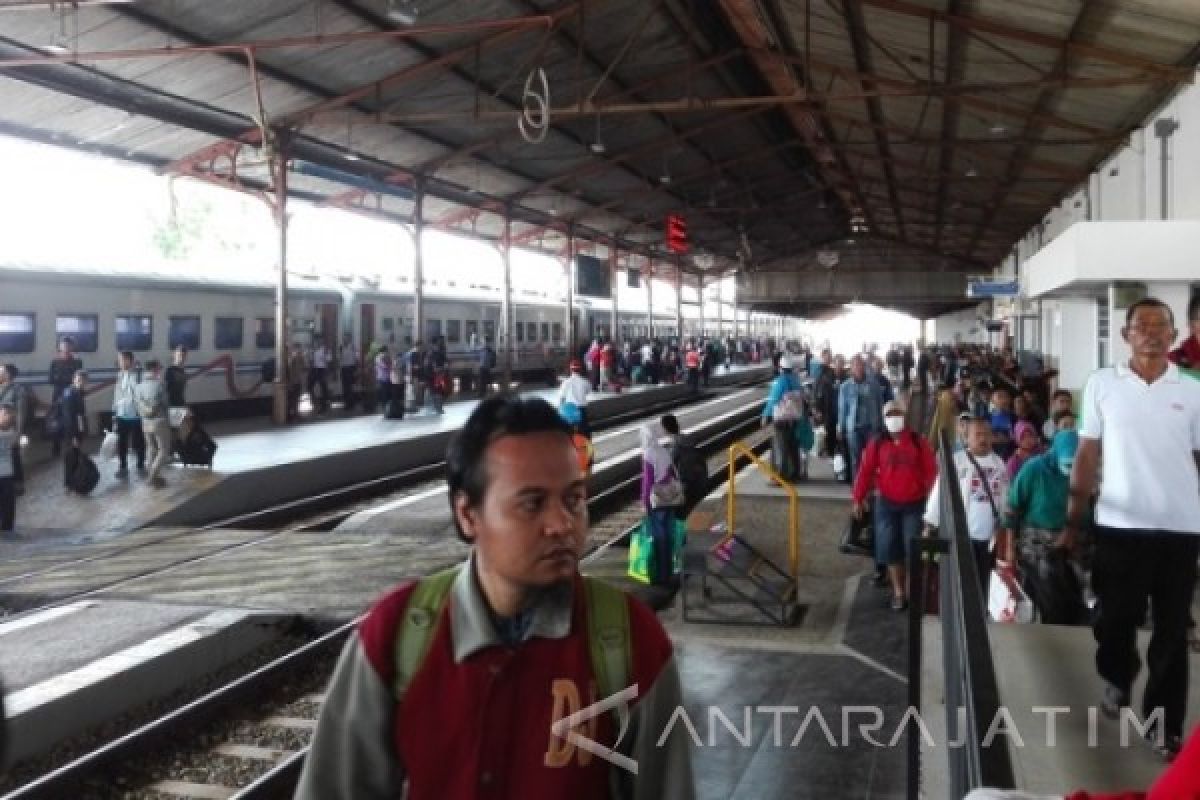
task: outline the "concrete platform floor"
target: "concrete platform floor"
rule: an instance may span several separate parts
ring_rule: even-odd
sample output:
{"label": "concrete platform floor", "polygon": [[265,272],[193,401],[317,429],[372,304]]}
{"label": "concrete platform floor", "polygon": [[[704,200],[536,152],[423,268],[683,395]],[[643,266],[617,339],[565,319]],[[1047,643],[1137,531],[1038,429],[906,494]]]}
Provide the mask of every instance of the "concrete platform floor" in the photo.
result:
{"label": "concrete platform floor", "polygon": [[[42,537],[65,531],[129,531],[150,523],[198,496],[214,490],[231,475],[260,471],[282,464],[309,461],[337,452],[350,452],[392,442],[400,442],[457,430],[479,401],[471,398],[448,403],[442,416],[426,410],[397,421],[383,419],[380,414],[331,414],[286,427],[273,427],[265,417],[217,422],[206,426],[219,445],[214,470],[169,465],[163,474],[168,487],[154,490],[135,470],[127,480],[115,479],[115,462],[100,463],[101,482],[87,499],[67,492],[62,485],[61,468],[41,444],[29,454],[26,493],[18,500],[16,525],[19,536]],[[737,367],[714,374],[716,382],[733,381],[744,375],[762,371],[761,367]],[[634,386],[622,395],[652,395],[665,386]],[[557,389],[536,389],[523,392],[555,400]],[[619,396],[606,391],[592,394],[590,402],[601,403]],[[100,446],[97,436],[86,448],[93,452]],[[137,463],[131,453],[131,468]]]}

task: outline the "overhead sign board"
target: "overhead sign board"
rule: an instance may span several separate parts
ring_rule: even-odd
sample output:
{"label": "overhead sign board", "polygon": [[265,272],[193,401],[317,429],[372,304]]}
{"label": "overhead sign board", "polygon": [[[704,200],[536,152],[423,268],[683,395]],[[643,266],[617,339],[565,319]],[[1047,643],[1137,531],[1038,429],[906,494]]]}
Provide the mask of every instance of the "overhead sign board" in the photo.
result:
{"label": "overhead sign board", "polygon": [[969,281],[967,291],[967,296],[973,298],[1016,297],[1019,292],[1019,281]]}

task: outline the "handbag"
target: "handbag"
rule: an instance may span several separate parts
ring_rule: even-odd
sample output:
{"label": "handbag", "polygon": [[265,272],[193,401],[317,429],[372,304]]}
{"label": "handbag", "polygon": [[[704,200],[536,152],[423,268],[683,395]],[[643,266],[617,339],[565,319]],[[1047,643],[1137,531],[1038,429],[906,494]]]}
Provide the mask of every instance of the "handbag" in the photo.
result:
{"label": "handbag", "polygon": [[102,460],[110,460],[116,457],[118,445],[118,435],[115,431],[106,430],[98,452],[98,457]]}
{"label": "handbag", "polygon": [[991,574],[988,587],[988,611],[992,619],[998,622],[1027,624],[1033,621],[1033,604],[1010,570],[1006,569],[994,569]]}
{"label": "handbag", "polygon": [[839,544],[839,551],[844,554],[874,558],[874,537],[873,514],[869,511],[863,514],[862,520],[851,517],[842,534]]}
{"label": "handbag", "polygon": [[683,485],[672,469],[663,480],[656,483],[652,486],[650,499],[652,508],[674,507],[683,505],[685,501],[685,494]]}

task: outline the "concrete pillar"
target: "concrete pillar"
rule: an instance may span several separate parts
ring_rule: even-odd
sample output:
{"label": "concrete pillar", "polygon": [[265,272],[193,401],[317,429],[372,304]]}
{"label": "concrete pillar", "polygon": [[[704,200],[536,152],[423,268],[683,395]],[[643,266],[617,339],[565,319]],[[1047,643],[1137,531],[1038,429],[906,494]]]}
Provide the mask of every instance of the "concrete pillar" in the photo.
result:
{"label": "concrete pillar", "polygon": [[705,294],[704,275],[698,276],[698,297],[699,301],[698,330],[694,332],[697,338],[703,338],[705,331]]}
{"label": "concrete pillar", "polygon": [[277,425],[286,424],[288,407],[287,400],[288,379],[287,374],[289,336],[287,290],[288,285],[287,206],[287,155],[280,149],[275,152],[273,162],[275,191],[274,212],[279,245],[275,311],[275,340],[274,355],[276,367],[272,391],[272,420]]}
{"label": "concrete pillar", "polygon": [[503,237],[501,243],[502,268],[503,282],[500,321],[495,345],[503,363],[503,372],[504,387],[505,391],[512,385],[513,369],[512,332],[513,323],[511,287],[511,208],[506,206]]}
{"label": "concrete pillar", "polygon": [[724,303],[723,296],[723,287],[724,281],[722,277],[718,277],[717,284],[717,334],[718,338],[724,338],[723,321],[723,307]]}
{"label": "concrete pillar", "polygon": [[[423,292],[423,276],[424,272],[423,255],[423,232],[424,226],[423,211],[425,192],[424,181],[418,179],[415,184],[413,218],[414,254],[413,295],[413,342],[425,340],[424,318],[425,314]],[[426,342],[426,345],[431,346],[433,342]]]}

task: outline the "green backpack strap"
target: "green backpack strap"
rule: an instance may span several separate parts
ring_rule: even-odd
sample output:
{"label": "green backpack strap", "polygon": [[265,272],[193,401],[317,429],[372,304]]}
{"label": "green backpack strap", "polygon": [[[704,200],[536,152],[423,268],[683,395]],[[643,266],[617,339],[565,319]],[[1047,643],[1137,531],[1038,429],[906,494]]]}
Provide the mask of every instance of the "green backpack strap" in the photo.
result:
{"label": "green backpack strap", "polygon": [[588,635],[590,653],[593,669],[597,682],[597,701],[607,698],[627,687],[632,673],[632,651],[628,603],[624,592],[596,578],[585,576],[584,582],[587,605]]}
{"label": "green backpack strap", "polygon": [[421,579],[413,591],[397,631],[394,648],[394,672],[393,689],[395,697],[400,699],[423,662],[442,611],[462,566],[455,566]]}

